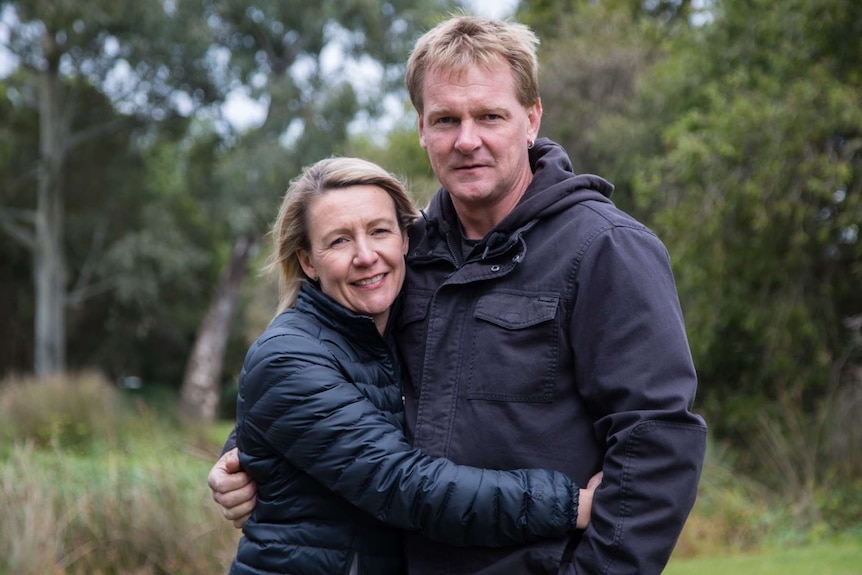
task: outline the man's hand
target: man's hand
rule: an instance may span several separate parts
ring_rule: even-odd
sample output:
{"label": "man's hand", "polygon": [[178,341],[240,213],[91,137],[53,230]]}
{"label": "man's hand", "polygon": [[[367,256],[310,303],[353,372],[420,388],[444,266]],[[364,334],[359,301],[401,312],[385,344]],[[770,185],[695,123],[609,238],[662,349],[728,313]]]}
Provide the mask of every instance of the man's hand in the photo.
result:
{"label": "man's hand", "polygon": [[223,515],[226,519],[231,520],[236,528],[241,528],[249,517],[256,504],[256,484],[247,473],[241,470],[238,454],[238,449],[234,448],[224,454],[214,465],[208,475],[208,484],[213,493],[213,499],[221,506]]}
{"label": "man's hand", "polygon": [[593,497],[595,490],[601,483],[603,476],[603,472],[601,471],[591,477],[588,481],[586,488],[580,490],[579,497],[577,524],[577,529],[586,529],[590,521]]}

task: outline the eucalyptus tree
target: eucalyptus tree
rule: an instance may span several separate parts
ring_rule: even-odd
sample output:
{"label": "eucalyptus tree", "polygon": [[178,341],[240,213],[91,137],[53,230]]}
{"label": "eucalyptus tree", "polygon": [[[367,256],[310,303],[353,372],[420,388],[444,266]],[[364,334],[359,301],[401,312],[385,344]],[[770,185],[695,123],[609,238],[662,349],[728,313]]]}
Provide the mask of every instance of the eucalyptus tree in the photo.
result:
{"label": "eucalyptus tree", "polygon": [[[178,113],[186,113],[221,97],[210,53],[209,29],[187,2],[138,2],[134,0],[1,0],[0,11],[7,40],[3,48],[11,55],[25,81],[16,104],[38,110],[38,157],[29,171],[34,175],[29,184],[35,199],[33,211],[5,207],[0,214],[0,228],[32,253],[35,294],[35,373],[41,376],[64,370],[66,363],[66,314],[70,285],[77,285],[83,294],[91,287],[81,283],[87,270],[68,270],[65,240],[65,206],[68,195],[79,191],[64,188],[71,158],[82,145],[133,124],[156,123]],[[98,115],[85,107],[87,91],[102,92],[120,114]]]}
{"label": "eucalyptus tree", "polygon": [[204,0],[203,11],[219,48],[215,52],[237,87],[266,110],[260,123],[237,134],[219,169],[223,184],[210,206],[232,245],[226,250],[224,269],[192,351],[183,380],[183,412],[194,418],[214,419],[220,390],[223,351],[242,278],[247,274],[249,257],[256,252],[268,222],[273,220],[286,185],[303,165],[326,156],[344,152],[351,126],[363,121],[372,130],[374,118],[383,112],[384,95],[402,89],[403,66],[413,40],[432,19],[443,15],[451,3],[441,0],[327,0],[311,5],[301,0]]}

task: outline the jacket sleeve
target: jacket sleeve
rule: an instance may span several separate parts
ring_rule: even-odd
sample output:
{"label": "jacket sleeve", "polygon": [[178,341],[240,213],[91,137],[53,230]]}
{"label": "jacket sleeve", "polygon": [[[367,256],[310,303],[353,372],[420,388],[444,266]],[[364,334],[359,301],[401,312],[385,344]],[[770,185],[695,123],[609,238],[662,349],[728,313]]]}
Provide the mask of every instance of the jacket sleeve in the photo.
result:
{"label": "jacket sleeve", "polygon": [[574,554],[575,571],[582,574],[647,575],[662,573],[695,500],[706,447],[706,425],[692,410],[697,382],[667,251],[657,237],[644,228],[622,226],[609,229],[596,238],[582,260],[577,275],[577,299],[570,327],[579,389],[594,418],[595,436],[604,442],[603,481],[595,493],[590,524]]}
{"label": "jacket sleeve", "polygon": [[[426,536],[448,544],[468,546],[507,546],[541,538],[562,537],[576,529],[579,488],[564,475],[555,471],[533,470],[501,471],[459,466],[446,459],[434,459],[409,446],[401,430],[344,377],[322,344],[297,335],[284,335],[267,341],[249,357],[240,386],[238,429],[240,450],[245,450],[245,440],[266,445],[339,496],[382,521],[399,528],[421,531]],[[302,349],[302,353],[286,354],[287,349]]]}
{"label": "jacket sleeve", "polygon": [[224,444],[221,451],[220,456],[224,454],[237,446],[236,437],[236,428],[234,427],[231,431]]}

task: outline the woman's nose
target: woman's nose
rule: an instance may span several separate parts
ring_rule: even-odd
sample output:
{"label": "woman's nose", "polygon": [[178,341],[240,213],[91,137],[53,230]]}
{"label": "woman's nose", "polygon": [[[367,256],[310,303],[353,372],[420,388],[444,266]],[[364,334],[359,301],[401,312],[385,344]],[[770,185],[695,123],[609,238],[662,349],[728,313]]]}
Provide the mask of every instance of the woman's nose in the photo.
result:
{"label": "woman's nose", "polygon": [[376,262],[377,257],[377,253],[369,242],[364,240],[360,240],[355,243],[356,248],[353,261],[354,265],[359,266],[368,266]]}

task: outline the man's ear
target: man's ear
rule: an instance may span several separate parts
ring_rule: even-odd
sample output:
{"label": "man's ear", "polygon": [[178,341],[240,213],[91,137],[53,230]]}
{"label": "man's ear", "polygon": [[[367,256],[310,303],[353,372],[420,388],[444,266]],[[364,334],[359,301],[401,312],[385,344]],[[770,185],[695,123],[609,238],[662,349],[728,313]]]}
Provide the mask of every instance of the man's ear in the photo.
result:
{"label": "man's ear", "polygon": [[534,140],[538,137],[541,123],[542,111],[543,111],[542,106],[541,99],[537,98],[536,102],[531,106],[527,110],[530,134],[528,134],[529,139]]}

